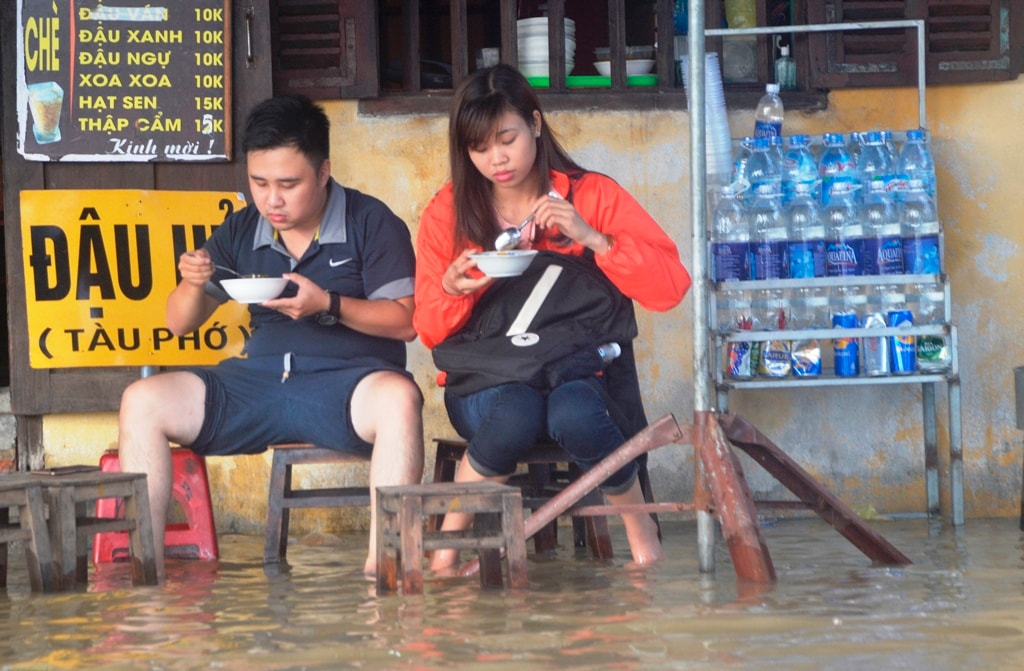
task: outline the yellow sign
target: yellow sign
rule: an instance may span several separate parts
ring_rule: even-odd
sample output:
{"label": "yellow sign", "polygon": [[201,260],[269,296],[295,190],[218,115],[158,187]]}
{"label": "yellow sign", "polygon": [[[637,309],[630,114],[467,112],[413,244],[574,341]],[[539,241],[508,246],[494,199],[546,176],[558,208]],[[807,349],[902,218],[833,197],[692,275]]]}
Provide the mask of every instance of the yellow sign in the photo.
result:
{"label": "yellow sign", "polygon": [[21,213],[30,365],[34,368],[121,366],[168,366],[209,364],[239,354],[249,335],[247,308],[230,301],[220,307],[209,321],[193,334],[177,338],[165,325],[165,299],[178,282],[177,263],[180,254],[201,246],[225,217],[247,205],[242,193],[222,192],[121,190],[47,190],[21,192]]}

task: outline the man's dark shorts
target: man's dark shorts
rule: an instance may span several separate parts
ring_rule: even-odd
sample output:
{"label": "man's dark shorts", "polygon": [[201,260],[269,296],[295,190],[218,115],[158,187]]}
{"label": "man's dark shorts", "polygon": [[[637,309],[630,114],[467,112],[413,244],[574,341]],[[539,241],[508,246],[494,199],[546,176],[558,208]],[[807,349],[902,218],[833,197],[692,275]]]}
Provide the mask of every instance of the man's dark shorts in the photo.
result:
{"label": "man's dark shorts", "polygon": [[206,384],[205,417],[198,436],[190,448],[201,455],[232,455],[261,453],[271,444],[287,442],[308,442],[332,449],[369,457],[373,446],[362,440],[355,432],[349,414],[349,401],[358,383],[369,374],[383,370],[392,370],[413,379],[407,371],[377,360],[370,362],[355,362],[290,355],[288,377],[282,381],[285,364],[284,355],[227,360],[213,367],[188,368]]}

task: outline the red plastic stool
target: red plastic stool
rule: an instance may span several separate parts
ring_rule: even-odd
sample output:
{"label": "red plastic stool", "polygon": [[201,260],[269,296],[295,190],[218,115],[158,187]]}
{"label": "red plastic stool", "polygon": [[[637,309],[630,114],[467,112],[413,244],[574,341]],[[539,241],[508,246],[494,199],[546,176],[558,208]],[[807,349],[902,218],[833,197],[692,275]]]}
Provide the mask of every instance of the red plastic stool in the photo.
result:
{"label": "red plastic stool", "polygon": [[[172,448],[173,481],[172,496],[181,506],[187,519],[186,523],[167,523],[165,534],[165,557],[208,560],[218,558],[219,552],[206,467],[203,459],[187,448]],[[127,560],[131,559],[127,532],[106,532],[96,534],[94,539],[93,558],[94,564]],[[117,518],[122,516],[123,500],[115,498],[105,498],[96,501],[96,518]],[[100,466],[102,471],[120,472],[118,450],[109,450],[101,457]]]}

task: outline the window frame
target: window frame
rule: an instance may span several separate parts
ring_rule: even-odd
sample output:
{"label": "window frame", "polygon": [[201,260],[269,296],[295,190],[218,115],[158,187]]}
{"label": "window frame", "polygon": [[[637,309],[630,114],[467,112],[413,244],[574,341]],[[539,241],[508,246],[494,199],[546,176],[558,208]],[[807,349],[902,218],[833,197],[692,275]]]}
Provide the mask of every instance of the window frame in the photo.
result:
{"label": "window frame", "polygon": [[[275,54],[274,59],[274,92],[301,91],[317,99],[358,99],[361,113],[377,115],[446,113],[453,90],[422,88],[419,58],[405,58],[402,71],[403,91],[390,91],[380,88],[378,0],[272,0]],[[929,49],[926,56],[928,85],[1016,79],[1024,59],[1024,2],[998,0],[792,0],[791,20],[795,26],[842,22],[846,15],[863,15],[884,6],[894,19],[924,18]],[[565,0],[548,0],[552,87],[537,90],[547,109],[686,109],[685,89],[676,83],[674,49],[657,49],[657,87],[627,87],[624,49],[627,0],[607,0],[612,68],[609,88],[570,89],[565,86],[563,24]],[[883,35],[876,39],[891,45],[887,53],[899,56],[894,65],[882,63],[886,73],[852,72],[830,77],[826,73],[844,70],[837,59],[844,51],[812,35],[793,33],[791,54],[796,61],[802,89],[781,93],[788,109],[814,110],[826,108],[829,89],[886,86],[913,86],[917,83],[916,51],[915,31],[908,29],[901,36]],[[330,13],[316,16],[310,24],[336,21],[337,46],[326,51],[319,67],[284,70],[286,52],[277,48],[287,43],[301,51],[303,40],[317,38],[313,31],[289,42],[279,34],[290,26],[278,10],[285,7],[313,12],[327,8]],[[758,36],[758,83],[725,85],[727,106],[732,109],[753,108],[770,78],[775,52],[770,36]],[[454,51],[451,66],[453,88],[470,73],[466,0],[451,0],[450,43],[462,45]],[[502,61],[517,64],[516,0],[499,0]],[[400,0],[405,19],[402,30],[408,54],[420,52],[419,0]],[[989,39],[988,65],[955,48],[962,37],[978,40]],[[720,24],[724,0],[705,1],[705,26]],[[657,44],[673,45],[675,38],[672,20],[657,20]],[[651,6],[657,17],[673,17],[674,0],[654,0]],[[722,51],[722,36],[712,35],[706,39],[706,51]],[[975,26],[988,10],[990,23],[973,32],[961,32],[959,28]],[[876,48],[871,37],[856,37],[863,52]],[[758,2],[758,24],[767,25],[765,2]]]}

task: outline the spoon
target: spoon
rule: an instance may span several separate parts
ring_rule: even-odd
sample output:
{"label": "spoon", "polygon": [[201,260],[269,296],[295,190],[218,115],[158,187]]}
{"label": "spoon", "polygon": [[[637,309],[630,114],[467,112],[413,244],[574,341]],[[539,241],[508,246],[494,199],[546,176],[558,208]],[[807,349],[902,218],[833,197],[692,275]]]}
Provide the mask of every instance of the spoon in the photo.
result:
{"label": "spoon", "polygon": [[230,268],[217,264],[212,264],[216,268],[232,274],[239,278],[244,277],[240,273]]}
{"label": "spoon", "polygon": [[527,224],[534,220],[535,216],[533,213],[514,229],[506,229],[496,238],[495,245],[495,249],[500,252],[510,250],[516,248],[519,244],[521,240],[521,231]]}

